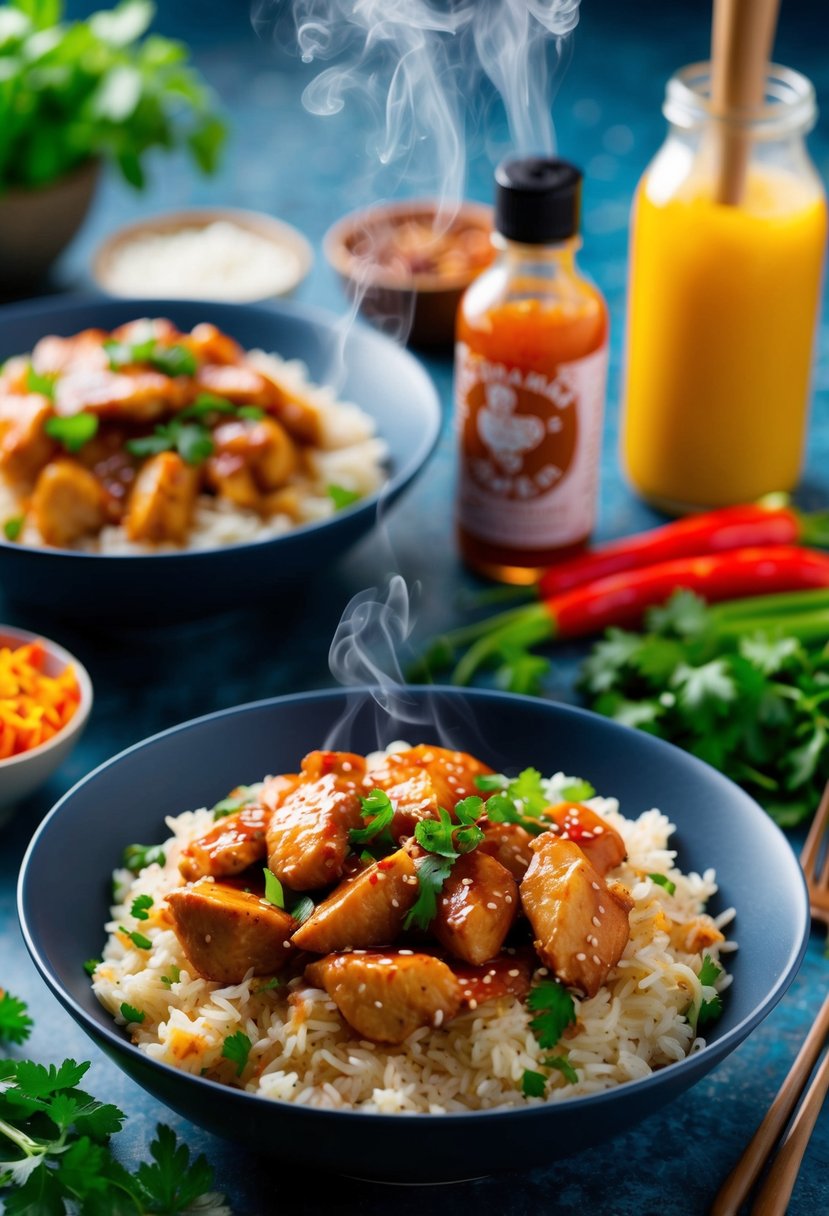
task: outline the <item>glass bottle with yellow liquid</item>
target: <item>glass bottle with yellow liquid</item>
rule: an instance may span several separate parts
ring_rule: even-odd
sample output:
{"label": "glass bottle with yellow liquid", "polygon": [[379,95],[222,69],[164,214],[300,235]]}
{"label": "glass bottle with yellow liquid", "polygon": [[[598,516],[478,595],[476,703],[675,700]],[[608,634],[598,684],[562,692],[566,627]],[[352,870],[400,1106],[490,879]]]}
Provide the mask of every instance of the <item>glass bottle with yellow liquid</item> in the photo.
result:
{"label": "glass bottle with yellow liquid", "polygon": [[804,454],[814,342],[818,318],[827,224],[825,193],[803,143],[816,118],[813,86],[800,74],[774,65],[769,68],[764,105],[747,115],[728,119],[730,133],[740,130],[750,151],[740,200],[734,205],[717,201],[718,144],[725,120],[714,118],[710,105],[708,64],[684,68],[669,82],[664,110],[670,125],[669,137],[641,180],[633,207],[622,436],[622,458],[632,486],[652,504],[675,513],[749,501],[771,491],[792,489],[797,483]]}

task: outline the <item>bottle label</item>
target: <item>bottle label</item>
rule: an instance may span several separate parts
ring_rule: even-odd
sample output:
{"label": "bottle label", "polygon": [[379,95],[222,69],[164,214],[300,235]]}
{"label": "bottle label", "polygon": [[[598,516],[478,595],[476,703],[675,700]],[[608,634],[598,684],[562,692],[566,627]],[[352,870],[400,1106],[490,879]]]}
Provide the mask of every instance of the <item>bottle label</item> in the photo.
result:
{"label": "bottle label", "polygon": [[593,528],[596,507],[608,352],[606,344],[585,358],[558,365],[552,378],[542,373],[486,360],[459,342],[456,354],[456,412],[459,446],[458,518],[463,529],[482,540],[519,549],[540,549],[563,546],[584,538]]}

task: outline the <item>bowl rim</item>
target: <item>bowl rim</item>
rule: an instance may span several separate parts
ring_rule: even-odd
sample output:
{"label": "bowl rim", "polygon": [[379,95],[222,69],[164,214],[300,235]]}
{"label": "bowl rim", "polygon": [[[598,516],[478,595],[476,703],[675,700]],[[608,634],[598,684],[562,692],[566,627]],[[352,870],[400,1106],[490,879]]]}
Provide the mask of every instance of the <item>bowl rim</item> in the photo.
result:
{"label": "bowl rim", "polygon": [[58,643],[42,634],[0,623],[0,648],[10,639],[22,645],[37,641],[41,642],[46,650],[66,666],[72,666],[80,690],[80,699],[75,713],[51,738],[31,749],[0,760],[0,781],[4,772],[22,765],[29,760],[41,757],[67,741],[74,734],[82,730],[91,712],[94,696],[91,678],[85,666],[70,652]]}
{"label": "bowl rim", "polygon": [[[144,235],[161,235],[189,229],[201,229],[223,220],[262,237],[275,246],[290,248],[298,257],[297,271],[281,290],[243,300],[221,300],[226,303],[260,303],[288,295],[304,281],[313,267],[314,254],[312,245],[300,230],[286,221],[254,209],[205,205],[160,212],[120,226],[103,238],[94,250],[90,261],[92,277],[101,290],[117,299],[128,300],[145,298],[118,291],[112,284],[110,276],[112,258],[117,250]],[[188,297],[170,296],[170,302]]]}
{"label": "bowl rim", "polygon": [[[468,271],[445,277],[434,273],[414,273],[405,279],[391,271],[379,267],[375,268],[349,251],[346,245],[346,236],[361,222],[372,223],[384,216],[393,220],[399,216],[425,213],[434,214],[442,201],[434,196],[380,202],[359,208],[344,215],[328,228],[321,243],[327,261],[340,276],[363,287],[405,294],[433,294],[463,291],[487,266],[473,272]],[[488,203],[464,199],[457,203],[454,220],[467,216],[480,222],[479,226],[493,232],[494,208]],[[354,274],[357,267],[362,268],[362,273]]]}
{"label": "bowl rim", "polygon": [[[280,535],[206,549],[186,549],[152,553],[99,553],[54,547],[37,547],[8,540],[0,528],[0,553],[5,549],[37,558],[59,557],[78,560],[117,563],[145,563],[185,560],[192,564],[210,561],[218,554],[262,551],[267,547],[315,533],[349,518],[372,511],[380,512],[386,499],[402,491],[427,463],[440,437],[442,416],[440,400],[433,379],[415,356],[368,326],[354,327],[360,342],[385,348],[390,344],[410,365],[410,370],[427,391],[424,396],[429,401],[427,417],[419,440],[378,489],[327,519],[309,522]],[[191,308],[206,311],[215,306],[239,311],[252,310],[301,320],[312,328],[332,332],[342,319],[325,308],[291,301],[243,302],[196,300],[187,298],[159,299],[152,297],[120,297],[97,293],[84,293],[65,298],[44,297],[0,307],[0,338],[7,317],[33,319],[42,314],[71,314],[84,308],[101,306],[146,308],[161,317],[168,308]]]}
{"label": "bowl rim", "polygon": [[[98,766],[67,791],[44,818],[31,839],[21,864],[17,888],[17,912],[24,943],[38,971],[50,990],[93,1041],[103,1039],[116,1055],[125,1054],[163,1079],[182,1078],[182,1085],[209,1086],[209,1092],[247,1103],[252,1116],[263,1101],[282,1111],[323,1122],[325,1118],[346,1116],[372,1122],[394,1118],[403,1128],[411,1121],[421,1122],[426,1118],[457,1121],[505,1118],[535,1119],[578,1102],[580,1109],[601,1109],[635,1086],[638,1093],[668,1084],[670,1079],[698,1069],[700,1060],[709,1059],[711,1068],[744,1040],[776,1006],[796,976],[808,947],[811,921],[806,881],[784,834],[745,791],[739,791],[765,821],[767,828],[779,837],[800,897],[800,911],[792,951],[760,1003],[719,1039],[655,1072],[600,1092],[524,1107],[448,1112],[439,1115],[405,1112],[387,1113],[307,1107],[233,1088],[208,1078],[187,1073],[139,1051],[112,1019],[99,1023],[63,987],[51,971],[31,931],[27,917],[29,869],[40,840],[77,791],[124,758],[161,739],[198,729],[206,723],[279,705],[310,700],[329,700],[350,696],[372,696],[377,686],[361,685],[348,688],[317,689],[258,700],[212,712],[168,728],[134,744]],[[612,730],[629,733],[633,730],[580,707],[496,690],[434,685],[412,690],[418,695],[461,697],[531,705],[545,713],[548,709],[581,719],[587,725],[598,720]],[[634,732],[647,752],[679,754],[693,769],[704,770],[707,778],[729,791],[740,787],[698,758],[657,737]]]}

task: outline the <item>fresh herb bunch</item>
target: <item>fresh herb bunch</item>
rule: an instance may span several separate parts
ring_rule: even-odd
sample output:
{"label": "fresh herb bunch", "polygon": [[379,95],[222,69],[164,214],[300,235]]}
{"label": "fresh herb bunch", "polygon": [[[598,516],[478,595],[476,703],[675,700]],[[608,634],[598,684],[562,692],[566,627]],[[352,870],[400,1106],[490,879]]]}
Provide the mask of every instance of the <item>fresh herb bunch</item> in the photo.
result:
{"label": "fresh herb bunch", "polygon": [[[191,1162],[189,1148],[179,1144],[173,1130],[160,1123],[150,1147],[151,1162],[144,1162],[132,1176],[115,1158],[109,1146],[110,1136],[120,1131],[126,1115],[112,1104],[100,1102],[78,1087],[91,1065],[66,1059],[59,1066],[2,1058],[0,1062],[0,1198],[6,1216],[64,1216],[81,1211],[86,1216],[162,1216],[197,1212],[202,1216],[232,1216],[223,1197],[212,1192],[213,1171],[203,1155]],[[5,993],[0,1001],[0,1036],[18,1044],[29,1035],[31,1022],[23,1002]]]}
{"label": "fresh herb bunch", "polygon": [[829,597],[826,591],[796,593],[710,607],[690,592],[680,590],[662,607],[649,611],[643,633],[611,629],[595,646],[581,669],[580,686],[593,709],[623,723],[674,742],[716,767],[746,788],[781,826],[791,827],[812,815],[829,774]]}
{"label": "fresh herb bunch", "polygon": [[38,188],[55,181],[91,159],[104,156],[115,160],[127,181],[140,189],[145,181],[143,162],[148,149],[187,145],[198,167],[208,173],[215,170],[227,131],[216,111],[213,96],[198,72],[190,64],[186,45],[147,33],[156,11],[152,0],[124,0],[112,10],[95,13],[84,21],[63,23],[64,0],[11,0],[0,8],[0,191],[12,187]]}

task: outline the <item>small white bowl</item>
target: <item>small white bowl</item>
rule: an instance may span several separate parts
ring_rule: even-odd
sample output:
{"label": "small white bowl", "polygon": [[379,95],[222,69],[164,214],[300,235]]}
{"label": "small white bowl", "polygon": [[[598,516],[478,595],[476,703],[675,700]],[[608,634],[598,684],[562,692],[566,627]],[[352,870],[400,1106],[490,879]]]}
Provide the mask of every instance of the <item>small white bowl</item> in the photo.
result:
{"label": "small white bowl", "polygon": [[87,671],[77,658],[59,645],[42,635],[0,624],[0,646],[18,647],[30,642],[41,641],[46,654],[45,670],[47,675],[58,675],[68,664],[72,666],[80,691],[80,702],[70,721],[49,740],[28,751],[0,760],[0,825],[10,818],[17,804],[38,789],[66,759],[80,738],[89,716],[93,701],[92,683]]}
{"label": "small white bowl", "polygon": [[[122,298],[149,297],[159,299],[198,298],[221,300],[234,303],[253,303],[290,295],[307,276],[313,263],[313,251],[308,241],[296,228],[265,213],[229,208],[196,208],[156,215],[118,229],[100,244],[92,258],[92,274],[98,286],[111,295]],[[214,292],[199,291],[186,281],[172,288],[153,282],[150,267],[135,285],[135,291],[126,289],[117,274],[117,261],[125,247],[145,238],[206,229],[217,223],[225,223],[252,234],[274,246],[278,250],[292,254],[294,267],[253,290],[218,290]]]}

